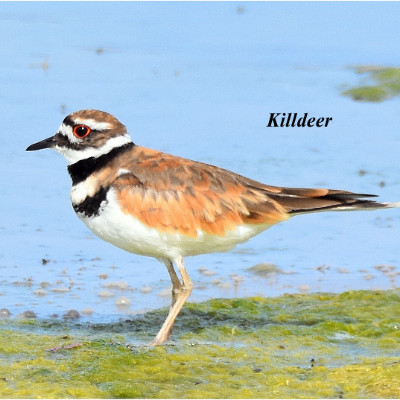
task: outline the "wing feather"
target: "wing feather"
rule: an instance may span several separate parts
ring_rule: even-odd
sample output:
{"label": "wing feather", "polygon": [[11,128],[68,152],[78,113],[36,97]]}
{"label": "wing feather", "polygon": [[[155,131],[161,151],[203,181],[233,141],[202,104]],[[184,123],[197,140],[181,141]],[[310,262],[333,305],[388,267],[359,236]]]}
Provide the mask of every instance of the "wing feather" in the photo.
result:
{"label": "wing feather", "polygon": [[372,195],[358,194],[340,190],[300,188],[286,188],[266,185],[218,167],[177,157],[141,147],[135,146],[131,154],[125,155],[124,170],[130,172],[117,177],[110,183],[116,192],[123,211],[134,216],[144,223],[165,232],[183,232],[190,236],[196,237],[199,231],[215,235],[222,235],[242,224],[262,224],[271,225],[287,219],[294,213],[322,211],[335,208],[368,206],[379,203],[363,199]]}

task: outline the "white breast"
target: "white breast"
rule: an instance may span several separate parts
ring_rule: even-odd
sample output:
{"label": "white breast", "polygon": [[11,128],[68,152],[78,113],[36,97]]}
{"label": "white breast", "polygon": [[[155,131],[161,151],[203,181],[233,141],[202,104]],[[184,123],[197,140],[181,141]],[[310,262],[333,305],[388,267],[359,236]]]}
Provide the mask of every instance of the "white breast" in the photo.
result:
{"label": "white breast", "polygon": [[88,196],[92,197],[95,194],[96,190],[96,185],[94,185],[94,182],[90,177],[85,180],[73,186],[70,193],[72,204],[78,204],[85,200]]}
{"label": "white breast", "polygon": [[198,230],[198,237],[191,237],[178,233],[159,232],[159,231],[146,225],[133,216],[123,213],[119,207],[116,195],[114,190],[111,188],[107,195],[107,204],[102,207],[99,215],[94,217],[87,217],[77,214],[83,221],[97,236],[110,243],[129,252],[158,258],[160,257],[172,259],[181,256],[195,255],[206,253],[226,251],[231,249],[237,244],[245,241],[271,226],[267,224],[259,225],[242,225],[233,230],[228,232],[223,236],[213,236]]}

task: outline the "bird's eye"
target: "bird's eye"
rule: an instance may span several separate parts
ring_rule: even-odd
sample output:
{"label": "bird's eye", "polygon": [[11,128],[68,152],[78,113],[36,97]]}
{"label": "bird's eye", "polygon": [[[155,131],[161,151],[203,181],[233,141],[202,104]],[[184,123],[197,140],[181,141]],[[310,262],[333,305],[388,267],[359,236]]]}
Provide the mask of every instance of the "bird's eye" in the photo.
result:
{"label": "bird's eye", "polygon": [[88,126],[84,125],[75,125],[73,129],[73,134],[78,138],[83,138],[87,136],[91,133],[91,129]]}

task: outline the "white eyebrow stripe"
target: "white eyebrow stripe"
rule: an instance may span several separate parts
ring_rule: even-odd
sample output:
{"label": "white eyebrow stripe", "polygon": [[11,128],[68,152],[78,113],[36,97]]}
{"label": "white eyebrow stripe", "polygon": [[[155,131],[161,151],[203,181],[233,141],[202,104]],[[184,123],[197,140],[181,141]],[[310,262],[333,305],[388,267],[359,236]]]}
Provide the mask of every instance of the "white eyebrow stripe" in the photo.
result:
{"label": "white eyebrow stripe", "polygon": [[100,122],[93,119],[88,119],[76,118],[73,123],[78,125],[81,124],[86,125],[92,129],[95,130],[102,131],[107,130],[111,128],[111,124],[107,122]]}

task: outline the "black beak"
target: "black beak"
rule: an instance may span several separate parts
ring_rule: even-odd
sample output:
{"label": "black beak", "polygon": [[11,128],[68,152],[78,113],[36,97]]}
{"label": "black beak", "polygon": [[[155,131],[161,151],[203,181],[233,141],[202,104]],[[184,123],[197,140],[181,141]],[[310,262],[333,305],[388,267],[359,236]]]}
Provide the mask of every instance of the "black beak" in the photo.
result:
{"label": "black beak", "polygon": [[55,145],[56,141],[54,136],[48,138],[33,144],[28,147],[27,147],[26,151],[34,151],[42,149],[49,148],[53,147]]}

